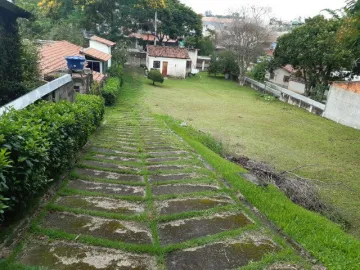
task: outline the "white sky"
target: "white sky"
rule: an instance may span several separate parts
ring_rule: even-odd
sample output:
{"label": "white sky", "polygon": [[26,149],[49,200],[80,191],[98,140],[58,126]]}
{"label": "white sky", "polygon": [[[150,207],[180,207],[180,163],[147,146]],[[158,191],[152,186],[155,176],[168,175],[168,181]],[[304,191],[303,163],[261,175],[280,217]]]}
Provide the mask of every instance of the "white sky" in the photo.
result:
{"label": "white sky", "polygon": [[272,7],[272,14],[276,17],[280,19],[289,21],[299,17],[305,18],[314,16],[319,14],[321,10],[328,8],[331,9],[339,9],[345,6],[345,0],[180,0],[180,1],[193,8],[195,12],[204,14],[206,10],[211,10],[213,14],[226,15],[229,9],[235,10],[240,8],[242,6],[255,5],[259,6]]}

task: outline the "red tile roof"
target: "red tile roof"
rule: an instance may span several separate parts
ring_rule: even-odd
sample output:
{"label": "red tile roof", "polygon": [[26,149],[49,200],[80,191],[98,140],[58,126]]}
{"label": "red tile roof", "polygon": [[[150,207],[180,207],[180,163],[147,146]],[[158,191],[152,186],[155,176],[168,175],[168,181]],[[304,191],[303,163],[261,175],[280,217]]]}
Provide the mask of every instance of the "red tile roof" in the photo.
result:
{"label": "red tile roof", "polygon": [[287,65],[283,67],[282,68],[286,71],[290,73],[292,73],[294,70],[293,66],[288,64],[289,65]]}
{"label": "red tile roof", "polygon": [[41,46],[40,51],[40,70],[42,75],[44,75],[54,71],[65,70],[67,69],[67,63],[65,59],[66,56],[80,56],[81,47],[66,41],[56,41],[50,42],[45,44]]}
{"label": "red tile roof", "polygon": [[105,79],[105,75],[95,71],[92,71],[93,77],[94,80],[98,82],[100,82],[104,80]]}
{"label": "red tile roof", "polygon": [[102,43],[111,47],[116,45],[116,43],[106,39],[96,36],[92,36],[91,39],[91,40],[96,41]]}
{"label": "red tile roof", "polygon": [[233,22],[233,19],[227,18],[210,17],[203,17],[202,20],[202,22],[212,22],[217,23],[228,24]]}
{"label": "red tile roof", "polygon": [[190,58],[188,52],[188,50],[184,48],[172,47],[156,46],[148,45],[147,47],[148,55],[154,57],[176,58],[181,59],[188,59]]}
{"label": "red tile roof", "polygon": [[273,52],[275,51],[272,50],[265,50],[265,52],[267,56],[271,56],[272,57],[273,56]]}
{"label": "red tile roof", "polygon": [[109,54],[105,53],[93,48],[86,48],[88,49],[84,49],[80,52],[83,54],[94,58],[102,61],[106,62],[111,59],[112,56]]}
{"label": "red tile roof", "polygon": [[[149,33],[150,34],[133,33],[132,33],[127,36],[130,38],[134,38],[141,39],[145,41],[151,41],[151,42],[155,41],[155,37],[154,35]],[[166,35],[163,40],[163,42],[174,43],[178,42],[176,41],[178,40],[171,39]],[[158,42],[158,38],[156,38],[157,40]]]}

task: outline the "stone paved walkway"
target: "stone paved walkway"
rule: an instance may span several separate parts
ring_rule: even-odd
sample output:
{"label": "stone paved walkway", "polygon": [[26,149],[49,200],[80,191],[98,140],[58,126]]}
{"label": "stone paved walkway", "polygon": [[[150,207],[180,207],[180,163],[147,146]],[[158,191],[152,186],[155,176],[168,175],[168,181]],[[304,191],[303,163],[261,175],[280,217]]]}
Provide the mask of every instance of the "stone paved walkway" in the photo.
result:
{"label": "stone paved walkway", "polygon": [[181,270],[198,269],[216,270],[237,268],[258,262],[259,269],[276,269],[295,269],[285,267],[288,263],[275,264],[281,257],[282,252],[288,254],[291,250],[281,238],[274,236],[239,200],[190,147],[175,135],[163,124],[152,118],[135,113],[129,113],[113,118],[100,130],[74,170],[68,183],[60,190],[59,194],[47,208],[17,257],[17,261],[26,265],[47,267],[53,269],[157,269]]}

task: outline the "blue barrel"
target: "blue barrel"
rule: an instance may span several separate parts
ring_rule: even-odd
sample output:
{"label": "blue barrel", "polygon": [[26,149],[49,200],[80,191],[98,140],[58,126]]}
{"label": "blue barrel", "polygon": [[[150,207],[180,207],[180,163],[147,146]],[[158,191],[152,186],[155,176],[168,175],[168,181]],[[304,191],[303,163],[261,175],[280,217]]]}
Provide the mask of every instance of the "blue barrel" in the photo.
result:
{"label": "blue barrel", "polygon": [[69,57],[65,57],[65,58],[67,62],[68,69],[73,70],[84,70],[86,60],[85,57],[81,56],[67,56]]}

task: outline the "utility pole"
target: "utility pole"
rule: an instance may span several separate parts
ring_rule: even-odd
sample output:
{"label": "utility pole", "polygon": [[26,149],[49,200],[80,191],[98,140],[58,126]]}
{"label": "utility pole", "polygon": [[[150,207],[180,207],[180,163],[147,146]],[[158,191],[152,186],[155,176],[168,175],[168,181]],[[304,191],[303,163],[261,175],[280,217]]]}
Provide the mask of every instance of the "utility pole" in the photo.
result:
{"label": "utility pole", "polygon": [[154,44],[156,47],[157,43],[157,11],[155,11],[155,33]]}

